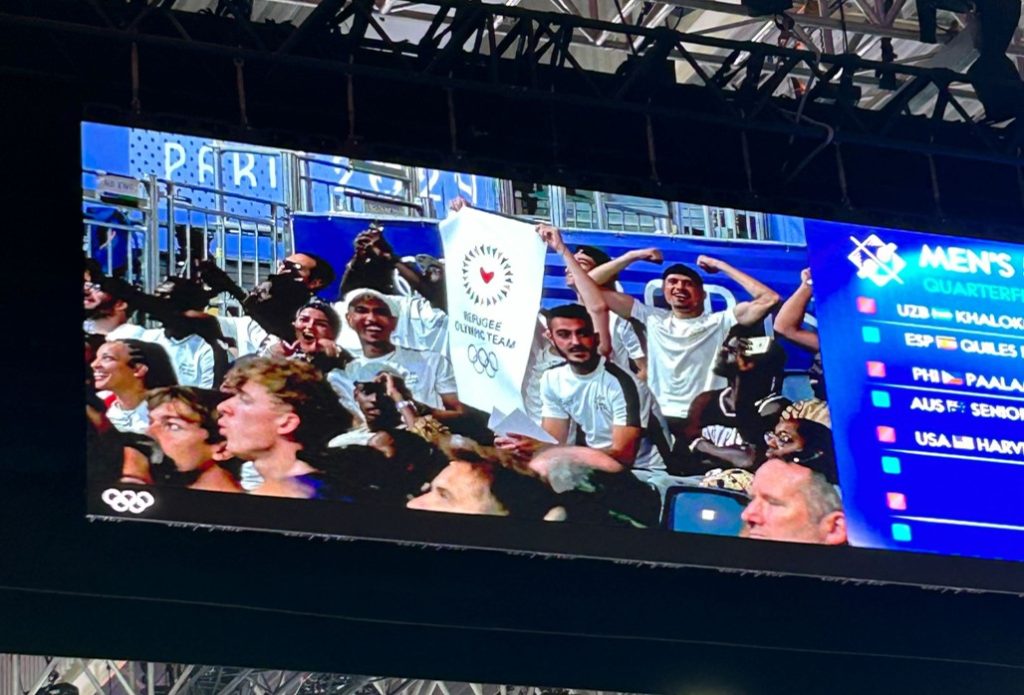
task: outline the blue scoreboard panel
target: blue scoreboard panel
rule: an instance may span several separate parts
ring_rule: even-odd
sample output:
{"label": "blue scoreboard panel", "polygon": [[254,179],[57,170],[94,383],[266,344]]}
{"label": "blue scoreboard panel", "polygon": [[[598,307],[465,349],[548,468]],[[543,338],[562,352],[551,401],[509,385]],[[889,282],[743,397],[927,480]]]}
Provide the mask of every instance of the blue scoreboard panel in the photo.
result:
{"label": "blue scoreboard panel", "polygon": [[807,220],[806,231],[834,437],[851,545],[906,550],[1024,561],[1024,320],[1024,247],[996,242]]}

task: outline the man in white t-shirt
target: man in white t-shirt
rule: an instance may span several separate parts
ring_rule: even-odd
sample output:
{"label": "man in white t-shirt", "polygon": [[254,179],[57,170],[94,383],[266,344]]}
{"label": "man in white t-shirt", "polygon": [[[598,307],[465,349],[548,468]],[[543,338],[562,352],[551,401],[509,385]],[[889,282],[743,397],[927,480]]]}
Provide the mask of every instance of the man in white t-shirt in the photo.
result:
{"label": "man in white t-shirt", "polygon": [[654,410],[654,400],[647,386],[627,370],[598,354],[597,339],[592,320],[586,309],[578,304],[568,304],[548,310],[548,338],[566,361],[564,365],[547,370],[541,377],[542,427],[561,444],[566,444],[571,423],[575,423],[583,433],[587,447],[605,452],[625,467],[646,472],[664,471],[665,464],[659,449],[669,450],[667,435]]}
{"label": "man in white t-shirt", "polygon": [[[418,350],[427,350],[444,354],[447,349],[447,338],[448,316],[444,311],[432,305],[429,301],[419,294],[406,295],[388,294],[387,296],[394,310],[397,321],[391,339],[396,346]],[[337,341],[338,345],[354,355],[358,355],[362,349],[360,338],[347,322],[343,322]],[[339,316],[345,316],[348,312],[347,296],[332,306]]]}
{"label": "man in white t-shirt", "polygon": [[[395,346],[447,353],[447,332],[448,320],[444,295],[443,267],[435,258],[424,256],[424,271],[419,270],[398,256],[383,235],[383,228],[372,223],[369,228],[358,234],[353,241],[353,255],[346,266],[340,290],[344,293],[334,307],[339,315],[344,316],[349,313],[346,298],[358,289],[372,289],[389,297],[397,320],[391,339]],[[358,355],[362,349],[359,339],[349,325],[343,325],[337,343],[354,355]],[[402,292],[397,281],[400,277],[409,293]]]}
{"label": "man in white t-shirt", "polygon": [[397,309],[389,296],[372,289],[358,289],[350,292],[347,298],[346,321],[359,338],[361,351],[344,369],[331,372],[328,379],[344,405],[357,416],[360,412],[352,397],[356,382],[371,382],[383,371],[401,377],[412,396],[412,404],[399,403],[399,410],[411,406],[444,422],[460,417],[464,410],[457,396],[454,372],[448,359],[438,352],[412,349],[395,345],[390,339],[398,322]]}
{"label": "man in white t-shirt", "polygon": [[[706,273],[721,272],[738,284],[752,296],[751,301],[739,302],[729,310],[706,313],[703,276],[684,264],[675,264],[664,270],[662,290],[669,309],[647,306],[630,295],[607,289],[601,289],[603,304],[621,318],[639,320],[646,328],[648,363],[648,383],[679,447],[684,439],[683,434],[691,402],[701,392],[727,386],[724,378],[715,376],[711,370],[720,345],[724,342],[730,329],[736,324],[753,325],[763,320],[780,300],[778,294],[754,278],[723,261],[702,254],[695,262]],[[603,279],[598,271],[596,280],[586,273],[579,274],[575,279],[582,298],[592,311],[592,290]],[[604,270],[617,273],[632,261],[649,258],[648,249],[629,253],[605,266]],[[564,252],[565,248],[557,229],[543,224],[540,233],[554,249]]]}
{"label": "man in white t-shirt", "polygon": [[213,389],[215,385],[215,360],[212,346],[203,338],[196,334],[179,335],[169,328],[165,327],[144,330],[138,339],[157,344],[164,348],[174,369],[179,385]]}
{"label": "man in white t-shirt", "polygon": [[215,348],[222,353],[221,374],[217,374],[217,358],[212,340],[200,334],[211,320],[204,312],[209,293],[196,280],[177,277],[168,277],[155,288],[153,296],[137,295],[151,317],[159,319],[162,323],[161,327],[144,330],[138,335],[138,339],[157,344],[163,347],[173,366],[179,385],[203,388],[213,388],[227,367],[227,355],[219,345]]}

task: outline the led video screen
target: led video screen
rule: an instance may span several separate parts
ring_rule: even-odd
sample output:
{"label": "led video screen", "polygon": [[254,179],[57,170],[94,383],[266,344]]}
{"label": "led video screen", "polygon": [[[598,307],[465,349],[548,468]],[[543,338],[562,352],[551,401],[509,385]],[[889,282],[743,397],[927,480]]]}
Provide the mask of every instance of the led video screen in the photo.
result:
{"label": "led video screen", "polygon": [[[1015,497],[1024,486],[1024,248],[1011,244],[666,201],[86,122],[82,127],[84,294],[90,516],[508,549],[509,529],[523,530],[516,550],[545,551],[544,538],[586,528],[590,555],[604,533],[637,549],[693,534],[744,538],[736,543],[798,543],[1024,561],[1024,512]],[[610,557],[645,559],[616,549]]]}

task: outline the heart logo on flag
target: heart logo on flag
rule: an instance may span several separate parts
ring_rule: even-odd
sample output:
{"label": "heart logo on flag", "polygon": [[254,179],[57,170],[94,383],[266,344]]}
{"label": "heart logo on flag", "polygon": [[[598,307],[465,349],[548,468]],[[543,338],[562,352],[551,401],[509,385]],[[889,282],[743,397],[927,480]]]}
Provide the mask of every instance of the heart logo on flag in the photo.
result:
{"label": "heart logo on flag", "polygon": [[505,299],[511,290],[513,276],[511,260],[498,247],[488,244],[480,244],[465,252],[461,262],[463,287],[470,300],[479,306],[491,306]]}

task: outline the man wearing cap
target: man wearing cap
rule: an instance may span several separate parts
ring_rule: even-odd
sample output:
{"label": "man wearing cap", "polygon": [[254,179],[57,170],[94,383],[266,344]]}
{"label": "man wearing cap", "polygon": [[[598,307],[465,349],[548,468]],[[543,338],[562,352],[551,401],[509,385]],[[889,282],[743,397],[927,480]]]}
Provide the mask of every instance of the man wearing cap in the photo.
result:
{"label": "man wearing cap", "polygon": [[[722,272],[751,295],[751,300],[739,303],[727,310],[708,313],[705,308],[706,296],[703,277],[694,269],[683,264],[674,264],[663,271],[662,291],[669,309],[650,307],[627,294],[608,289],[601,289],[608,309],[625,319],[635,319],[643,324],[646,331],[648,359],[648,382],[676,439],[676,447],[685,446],[684,428],[692,401],[700,392],[726,387],[725,379],[710,372],[718,350],[725,341],[730,329],[737,324],[754,325],[762,321],[779,301],[779,295],[759,281],[719,259],[701,254],[695,264],[707,274]],[[635,260],[650,260],[649,249],[631,252],[597,269],[590,275],[584,274],[576,278],[578,286],[590,282],[600,285],[608,280],[608,273],[617,273]]]}
{"label": "man wearing cap", "polygon": [[[347,298],[357,289],[372,289],[388,297],[396,320],[391,340],[397,346],[419,350],[430,350],[444,353],[447,349],[447,334],[448,318],[445,308],[443,267],[437,259],[425,254],[417,255],[417,263],[422,269],[421,273],[397,256],[383,235],[383,229],[372,224],[371,227],[357,235],[353,243],[354,253],[348,265],[340,287],[339,301],[334,304],[335,311],[342,317],[348,314]],[[338,344],[352,354],[360,354],[361,341],[348,324],[344,322],[337,340]],[[401,294],[395,286],[395,276],[401,277],[413,292]]]}
{"label": "man wearing cap", "polygon": [[751,489],[751,500],[741,515],[744,525],[740,536],[756,539],[832,545],[847,544],[846,522],[841,500],[835,486],[835,465],[817,465],[812,456],[798,462],[787,462],[780,459],[769,459],[755,473]]}
{"label": "man wearing cap", "polygon": [[355,382],[372,382],[382,371],[401,377],[413,398],[397,404],[400,415],[404,409],[427,412],[442,422],[460,416],[464,408],[458,399],[453,369],[448,359],[437,351],[417,350],[395,345],[391,339],[398,321],[398,309],[390,296],[371,289],[358,289],[350,292],[344,299],[347,307],[346,321],[358,337],[361,351],[343,370],[335,370],[327,378],[346,407],[356,415],[360,412],[353,399]]}

